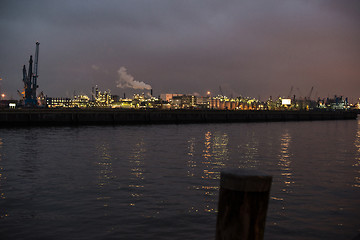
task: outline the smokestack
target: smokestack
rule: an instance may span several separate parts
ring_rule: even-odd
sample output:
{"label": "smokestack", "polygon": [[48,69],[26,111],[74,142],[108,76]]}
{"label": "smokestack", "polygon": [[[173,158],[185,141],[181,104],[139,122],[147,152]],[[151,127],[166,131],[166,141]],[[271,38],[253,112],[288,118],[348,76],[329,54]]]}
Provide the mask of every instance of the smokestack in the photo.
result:
{"label": "smokestack", "polygon": [[153,89],[151,87],[150,94],[152,97],[153,95]]}
{"label": "smokestack", "polygon": [[126,99],[126,96],[124,91],[124,99]]}

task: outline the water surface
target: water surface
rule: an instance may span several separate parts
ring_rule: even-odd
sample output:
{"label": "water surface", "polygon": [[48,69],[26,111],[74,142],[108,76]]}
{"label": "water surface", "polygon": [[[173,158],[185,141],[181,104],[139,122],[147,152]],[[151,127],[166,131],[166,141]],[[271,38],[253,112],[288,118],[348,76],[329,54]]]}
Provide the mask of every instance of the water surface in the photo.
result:
{"label": "water surface", "polygon": [[13,128],[0,130],[0,233],[1,239],[214,239],[217,209],[220,170],[226,168],[258,169],[274,176],[266,226],[265,239],[351,239],[360,233],[360,121],[356,120],[341,121],[254,123],[163,125],[59,127],[37,128]]}

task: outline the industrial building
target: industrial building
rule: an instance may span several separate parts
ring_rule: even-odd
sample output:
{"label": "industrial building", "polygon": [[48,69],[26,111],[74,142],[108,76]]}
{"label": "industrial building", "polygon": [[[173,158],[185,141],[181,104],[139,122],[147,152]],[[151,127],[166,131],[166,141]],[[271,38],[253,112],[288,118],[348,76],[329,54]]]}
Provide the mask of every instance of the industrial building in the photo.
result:
{"label": "industrial building", "polygon": [[[91,98],[86,95],[75,95],[71,98],[58,97],[58,98],[44,96],[43,91],[37,96],[38,80],[39,47],[40,43],[36,42],[35,56],[34,61],[31,54],[29,61],[28,69],[23,65],[23,76],[24,90],[18,92],[22,99],[17,103],[11,102],[11,107],[20,106],[28,108],[42,107],[53,108],[110,108],[143,109],[153,108],[162,109],[203,109],[226,110],[299,110],[328,109],[340,110],[351,108],[347,98],[339,97],[335,96],[334,98],[320,99],[316,101],[309,99],[314,88],[312,87],[308,96],[303,99],[290,98],[293,88],[292,86],[287,98],[278,98],[273,101],[271,97],[265,103],[254,98],[242,97],[231,98],[221,95],[211,97],[209,92],[204,96],[195,96],[191,94],[168,93],[162,94],[157,98],[152,95],[152,88],[150,96],[143,94],[135,94],[132,99],[126,98],[121,99],[117,95],[112,96],[110,90],[101,92],[97,86],[92,88]],[[9,102],[1,101],[0,108],[9,107]]]}

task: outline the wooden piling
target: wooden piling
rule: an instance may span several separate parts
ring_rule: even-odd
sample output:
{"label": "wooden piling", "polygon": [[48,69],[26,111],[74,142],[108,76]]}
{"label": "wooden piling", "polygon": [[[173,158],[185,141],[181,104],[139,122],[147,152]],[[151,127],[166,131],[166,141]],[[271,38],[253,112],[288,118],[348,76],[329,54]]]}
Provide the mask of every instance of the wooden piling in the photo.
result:
{"label": "wooden piling", "polygon": [[250,170],[239,169],[235,170],[226,170],[221,172],[220,189],[218,207],[218,212],[216,228],[216,240],[233,240],[237,239],[248,240],[262,240],[264,236],[265,224],[270,192],[272,177],[256,171]]}

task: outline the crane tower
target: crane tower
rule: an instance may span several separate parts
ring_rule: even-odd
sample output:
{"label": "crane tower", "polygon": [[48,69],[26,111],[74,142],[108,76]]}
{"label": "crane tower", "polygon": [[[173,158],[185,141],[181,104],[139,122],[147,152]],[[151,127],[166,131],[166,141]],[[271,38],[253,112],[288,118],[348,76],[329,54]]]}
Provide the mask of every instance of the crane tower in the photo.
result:
{"label": "crane tower", "polygon": [[23,68],[23,72],[24,92],[25,96],[24,97],[25,103],[24,101],[25,107],[35,107],[38,105],[37,102],[36,90],[38,87],[37,83],[38,73],[38,68],[39,48],[39,42],[36,42],[35,60],[34,65],[34,72],[33,69],[33,62],[32,55],[30,56],[28,72],[26,71],[26,67],[24,64]]}

